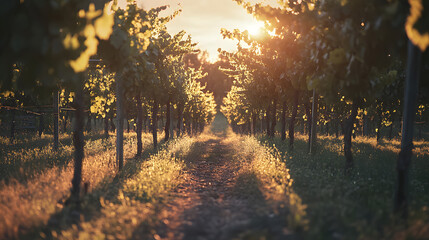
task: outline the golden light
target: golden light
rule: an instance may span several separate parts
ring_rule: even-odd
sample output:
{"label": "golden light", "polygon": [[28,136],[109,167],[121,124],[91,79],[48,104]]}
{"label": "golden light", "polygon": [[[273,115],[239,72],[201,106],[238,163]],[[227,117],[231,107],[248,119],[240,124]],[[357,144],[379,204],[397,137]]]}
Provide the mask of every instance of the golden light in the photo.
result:
{"label": "golden light", "polygon": [[259,21],[256,21],[256,23],[253,23],[253,24],[246,27],[246,29],[249,33],[249,34],[253,36],[257,36],[257,35],[261,34],[264,27],[264,23]]}
{"label": "golden light", "polygon": [[275,30],[271,30],[273,31],[268,31],[268,34],[272,37],[277,36]]}

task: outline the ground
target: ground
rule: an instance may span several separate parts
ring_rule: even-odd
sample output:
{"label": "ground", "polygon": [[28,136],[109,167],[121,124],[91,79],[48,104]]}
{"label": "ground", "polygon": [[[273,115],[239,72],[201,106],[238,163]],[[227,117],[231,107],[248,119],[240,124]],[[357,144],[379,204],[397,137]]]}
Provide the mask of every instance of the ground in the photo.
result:
{"label": "ground", "polygon": [[[226,133],[226,123],[223,128],[212,129],[199,137],[194,153],[189,154],[185,161],[187,166],[184,177],[185,181],[177,187],[172,196],[174,196],[160,214],[160,220],[161,224],[154,239],[224,239],[241,238],[258,239],[269,232],[272,239],[284,239],[293,236],[286,229],[283,234],[281,225],[270,229],[263,225],[255,226],[259,222],[264,220],[264,214],[270,211],[264,203],[264,199],[259,191],[259,196],[253,191],[245,191],[249,188],[258,188],[257,183],[244,183],[240,181],[242,167],[242,163],[234,153],[233,144],[227,143],[229,135]],[[274,219],[274,212],[267,217]],[[256,232],[251,232],[252,227]],[[264,231],[260,234],[256,231]]]}
{"label": "ground", "polygon": [[136,158],[136,137],[134,133],[125,134],[125,164],[120,172],[115,164],[115,138],[104,139],[102,134],[95,132],[86,135],[85,158],[83,169],[83,182],[89,185],[88,192],[82,194],[80,207],[64,204],[69,195],[73,171],[71,135],[61,135],[61,148],[59,152],[52,151],[52,136],[25,138],[12,142],[5,139],[0,139],[0,182],[0,239],[148,239],[152,240],[247,239],[251,240],[286,239],[429,239],[428,176],[429,160],[429,143],[424,140],[415,141],[414,157],[410,173],[410,217],[406,220],[399,219],[392,214],[392,201],[395,179],[395,164],[400,142],[396,139],[377,143],[374,138],[358,137],[352,142],[356,166],[350,174],[345,175],[341,139],[331,136],[318,135],[317,154],[307,154],[307,135],[297,134],[294,150],[289,149],[287,141],[261,135],[254,137],[233,133],[229,127],[224,116],[218,113],[214,122],[199,135],[176,138],[168,142],[160,141],[159,148],[153,149],[149,132],[143,135],[144,154]]}

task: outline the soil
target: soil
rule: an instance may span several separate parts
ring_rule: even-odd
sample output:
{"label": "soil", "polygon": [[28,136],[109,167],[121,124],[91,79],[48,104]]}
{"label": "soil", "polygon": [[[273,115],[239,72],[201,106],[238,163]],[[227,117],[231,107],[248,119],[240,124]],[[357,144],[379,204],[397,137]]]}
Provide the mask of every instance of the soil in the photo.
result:
{"label": "soil", "polygon": [[243,178],[240,161],[234,156],[232,147],[225,142],[227,135],[221,133],[211,134],[200,139],[196,144],[195,149],[186,160],[188,166],[184,177],[185,181],[174,192],[172,200],[163,209],[159,214],[160,223],[154,238],[167,240],[186,239],[205,240],[214,239],[218,240],[229,239],[296,239],[295,235],[290,233],[286,227],[283,218],[271,212],[258,188],[258,184],[251,175]]}

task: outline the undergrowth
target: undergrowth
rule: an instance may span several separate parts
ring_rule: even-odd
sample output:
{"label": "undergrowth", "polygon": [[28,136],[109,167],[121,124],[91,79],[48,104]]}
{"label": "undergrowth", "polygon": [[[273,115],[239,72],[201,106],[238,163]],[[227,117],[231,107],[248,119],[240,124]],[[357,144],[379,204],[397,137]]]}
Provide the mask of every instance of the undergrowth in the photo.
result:
{"label": "undergrowth", "polygon": [[[72,140],[72,135],[65,133],[59,135],[59,147],[58,151],[53,151],[53,136],[44,134],[40,137],[36,136],[29,137],[25,136],[21,136],[10,143],[9,138],[0,137],[0,150],[2,153],[0,157],[0,180],[7,182],[10,180],[27,181],[35,177],[42,172],[50,168],[57,167],[63,167],[67,165],[72,158],[73,151]],[[88,156],[111,150],[115,140],[114,138],[104,139],[104,135],[99,132],[92,132],[85,135],[85,155]]]}
{"label": "undergrowth", "polygon": [[[170,197],[170,193],[182,182],[181,176],[185,165],[182,159],[189,151],[194,142],[193,138],[183,137],[170,142],[156,153],[147,153],[140,158],[130,159],[121,172],[114,178],[107,181],[98,189],[84,198],[82,206],[82,211],[73,213],[72,209],[66,209],[56,217],[57,226],[48,226],[46,231],[42,232],[41,236],[48,238],[63,239],[124,239],[135,238],[144,239],[154,234],[156,222],[156,214],[164,202]],[[70,216],[77,215],[75,220]]]}
{"label": "undergrowth", "polygon": [[[9,153],[9,156],[28,163],[18,171],[19,175],[11,174],[7,180],[0,182],[0,239],[5,238],[16,238],[20,235],[32,232],[34,228],[42,226],[47,223],[51,215],[62,210],[64,201],[69,196],[71,185],[71,181],[73,174],[73,163],[71,155],[71,150],[67,151],[63,146],[57,154],[51,149],[49,143],[48,146],[41,147],[46,150],[35,149],[29,153],[37,152],[37,158],[32,154],[25,154],[24,150],[20,155],[14,149]],[[108,178],[113,178],[117,171],[114,163],[115,159],[114,138],[109,138],[108,140],[100,139],[87,142],[85,146],[85,158],[83,163],[82,182],[87,183],[89,192],[96,188]],[[125,134],[124,145],[125,158],[130,158],[135,154],[136,142],[135,134]],[[151,135],[146,133],[143,139],[144,146],[148,147],[151,143]],[[37,163],[37,161],[51,162],[52,164],[48,166],[43,164]],[[29,175],[21,176],[19,173],[23,173],[28,171],[32,172],[31,177]],[[67,149],[72,147],[66,146]]]}
{"label": "undergrowth", "polygon": [[316,153],[312,155],[308,154],[307,136],[297,135],[293,152],[289,148],[289,141],[282,142],[279,138],[269,139],[265,137],[258,137],[262,142],[279,149],[294,181],[292,188],[300,197],[307,208],[307,215],[310,226],[303,236],[307,239],[429,239],[429,176],[426,171],[429,167],[429,143],[424,141],[415,141],[414,155],[410,172],[410,216],[406,222],[392,215],[394,188],[396,177],[395,165],[400,144],[399,140],[389,141],[382,140],[378,145],[374,138],[357,137],[353,142],[353,149],[355,166],[350,175],[344,175],[344,169],[345,161],[342,150],[342,140],[331,136],[319,136]]}
{"label": "undergrowth", "polygon": [[255,137],[245,136],[241,136],[231,133],[227,141],[234,146],[236,158],[240,160],[242,165],[240,172],[240,176],[256,176],[255,184],[257,184],[259,189],[262,193],[268,207],[276,214],[283,218],[285,222],[284,231],[301,231],[307,229],[306,207],[302,202],[300,197],[293,191],[293,180],[290,175],[288,167],[283,158],[275,147],[261,144]]}

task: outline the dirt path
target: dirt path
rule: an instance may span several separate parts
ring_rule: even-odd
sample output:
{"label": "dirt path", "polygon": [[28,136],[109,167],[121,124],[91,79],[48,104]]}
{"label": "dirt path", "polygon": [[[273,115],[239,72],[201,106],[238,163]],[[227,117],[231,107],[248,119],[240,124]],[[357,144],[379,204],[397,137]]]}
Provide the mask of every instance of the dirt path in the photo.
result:
{"label": "dirt path", "polygon": [[161,213],[161,217],[163,225],[160,232],[160,239],[201,239],[219,239],[218,232],[219,228],[223,225],[229,214],[229,200],[234,183],[234,172],[238,170],[238,166],[231,161],[228,161],[229,151],[228,147],[222,144],[220,139],[209,139],[209,140],[197,143],[197,151],[189,157],[188,170],[185,176],[186,181],[178,187],[174,201],[168,204],[167,208]]}
{"label": "dirt path", "polygon": [[[196,143],[195,150],[187,159],[188,169],[185,175],[185,182],[179,186],[174,194],[173,201],[169,202],[160,214],[161,223],[154,238],[167,240],[186,239],[230,239],[234,238],[243,239],[266,239],[258,237],[258,231],[264,231],[261,235],[267,236],[266,229],[258,230],[257,229],[271,224],[274,218],[270,217],[271,213],[267,212],[263,196],[259,191],[257,184],[253,184],[254,190],[249,192],[247,188],[252,184],[242,181],[242,172],[239,176],[240,163],[235,159],[230,145],[225,143],[226,138],[225,134],[216,134],[212,133],[202,138]],[[281,233],[271,239],[283,239],[284,234]],[[283,229],[271,229],[270,232],[281,232]],[[273,225],[282,226],[278,223]]]}

